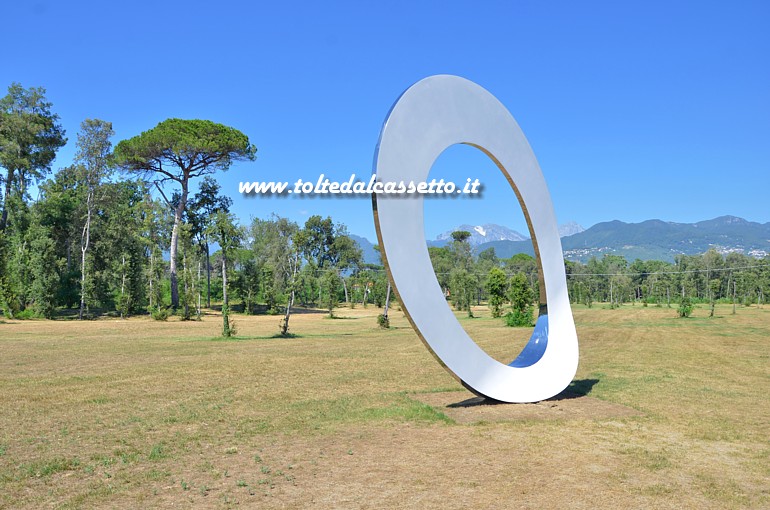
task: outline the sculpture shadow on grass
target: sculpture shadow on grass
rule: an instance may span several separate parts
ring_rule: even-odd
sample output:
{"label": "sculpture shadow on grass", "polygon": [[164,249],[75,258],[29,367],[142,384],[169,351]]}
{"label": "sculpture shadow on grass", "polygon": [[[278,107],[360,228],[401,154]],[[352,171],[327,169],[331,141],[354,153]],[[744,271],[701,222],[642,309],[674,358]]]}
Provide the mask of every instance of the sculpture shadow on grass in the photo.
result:
{"label": "sculpture shadow on grass", "polygon": [[[567,388],[557,395],[543,401],[547,402],[576,399],[584,397],[588,395],[599,381],[598,379],[576,379],[571,382]],[[480,397],[474,397],[456,403],[450,404],[446,407],[453,408],[464,408],[480,406],[497,405],[505,404],[510,405],[521,405],[519,404],[512,404],[488,398]]]}

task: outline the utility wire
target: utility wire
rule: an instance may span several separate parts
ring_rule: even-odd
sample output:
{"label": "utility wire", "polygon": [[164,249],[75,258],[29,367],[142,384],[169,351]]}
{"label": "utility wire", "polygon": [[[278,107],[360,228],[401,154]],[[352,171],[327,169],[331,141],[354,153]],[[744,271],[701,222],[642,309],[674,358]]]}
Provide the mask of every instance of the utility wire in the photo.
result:
{"label": "utility wire", "polygon": [[[710,268],[675,271],[662,271],[644,272],[598,273],[568,273],[566,277],[601,276],[643,276],[666,275],[688,274],[718,272],[733,271],[737,272],[749,270],[770,268],[770,264],[757,264],[757,265],[737,267],[719,268]],[[358,273],[383,273],[387,271],[383,268],[365,268]],[[469,272],[469,274],[480,276],[485,276],[489,273]],[[447,276],[452,273],[447,272],[435,272],[436,275]],[[316,275],[324,271],[323,269],[314,269],[312,274]],[[350,269],[342,270],[335,269],[340,275],[344,272],[350,271]],[[512,276],[514,273],[506,273],[506,276]]]}
{"label": "utility wire", "polygon": [[770,265],[764,264],[757,264],[759,265],[725,268],[715,268],[697,269],[677,271],[662,271],[648,272],[626,273],[571,273],[566,276],[645,276],[675,274],[683,274],[704,273],[713,272],[736,271],[736,272],[746,270],[768,268]]}

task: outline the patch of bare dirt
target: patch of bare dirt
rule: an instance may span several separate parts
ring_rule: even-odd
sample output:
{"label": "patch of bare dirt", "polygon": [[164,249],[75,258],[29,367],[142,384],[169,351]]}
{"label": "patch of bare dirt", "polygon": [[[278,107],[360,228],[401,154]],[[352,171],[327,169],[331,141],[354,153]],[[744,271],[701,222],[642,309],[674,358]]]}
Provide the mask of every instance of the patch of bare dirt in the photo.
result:
{"label": "patch of bare dirt", "polygon": [[[425,427],[402,424],[386,427],[368,427],[315,437],[275,437],[252,449],[244,448],[234,455],[209,456],[213,469],[226,476],[210,482],[204,495],[194,473],[174,473],[196,485],[185,492],[178,483],[161,488],[157,496],[147,500],[156,508],[184,507],[207,508],[339,508],[362,509],[397,508],[489,509],[512,508],[537,509],[561,508],[582,509],[607,508],[713,509],[723,507],[670,481],[667,472],[649,472],[630,466],[624,456],[597,439],[595,429],[580,434],[544,423],[519,429],[503,424],[471,427],[439,425]],[[189,458],[188,467],[195,464],[194,458]]]}

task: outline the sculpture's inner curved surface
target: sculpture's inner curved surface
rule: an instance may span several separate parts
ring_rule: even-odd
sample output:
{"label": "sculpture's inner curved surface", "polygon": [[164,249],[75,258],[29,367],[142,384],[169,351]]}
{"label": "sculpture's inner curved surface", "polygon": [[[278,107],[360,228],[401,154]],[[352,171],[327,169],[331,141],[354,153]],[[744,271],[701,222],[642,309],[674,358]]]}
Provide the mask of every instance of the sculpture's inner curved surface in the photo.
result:
{"label": "sculpture's inner curved surface", "polygon": [[533,365],[541,359],[546,350],[548,342],[548,314],[543,314],[538,317],[534,330],[529,341],[521,352],[508,366],[522,368]]}

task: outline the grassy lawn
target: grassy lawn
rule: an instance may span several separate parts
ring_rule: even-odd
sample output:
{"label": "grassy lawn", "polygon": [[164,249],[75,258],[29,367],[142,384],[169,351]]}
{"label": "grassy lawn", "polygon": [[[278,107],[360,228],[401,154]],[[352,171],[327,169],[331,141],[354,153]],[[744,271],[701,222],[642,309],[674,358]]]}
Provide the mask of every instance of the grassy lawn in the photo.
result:
{"label": "grassy lawn", "polygon": [[[399,311],[392,311],[392,330],[377,329],[375,307],[337,310],[338,319],[328,319],[321,313],[300,313],[291,318],[295,338],[277,339],[279,316],[237,316],[238,337],[220,340],[221,317],[212,313],[199,322],[157,322],[144,318],[74,321],[6,321],[0,325],[0,508],[386,508],[770,508],[770,309],[720,306],[712,319],[704,305],[690,319],[677,319],[675,309],[627,305],[617,310],[591,308],[575,307],[581,357],[576,383],[588,396],[637,410],[636,416],[506,420],[459,425],[441,409],[421,403],[415,394],[455,391],[463,389],[432,357]],[[509,362],[528,338],[527,330],[506,328],[481,306],[475,319],[461,318],[461,323],[491,356]]]}

